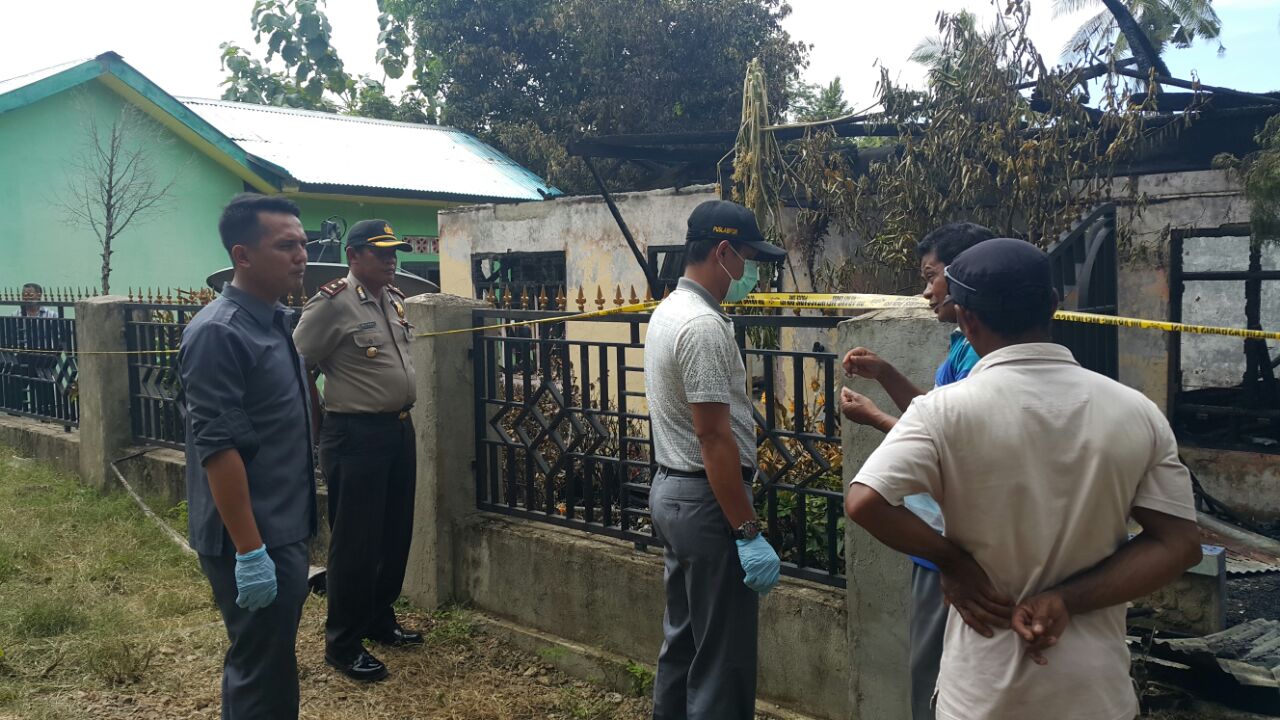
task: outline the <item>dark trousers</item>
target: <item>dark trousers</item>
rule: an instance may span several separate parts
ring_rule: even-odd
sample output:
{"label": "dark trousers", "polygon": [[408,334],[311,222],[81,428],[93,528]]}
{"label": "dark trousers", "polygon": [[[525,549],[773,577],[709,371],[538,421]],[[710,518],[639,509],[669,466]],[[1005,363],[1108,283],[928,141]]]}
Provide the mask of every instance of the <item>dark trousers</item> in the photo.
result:
{"label": "dark trousers", "polygon": [[932,701],[939,673],[943,644],[949,609],[944,603],[939,573],[912,562],[911,602],[909,616],[909,649],[912,716],[913,720],[934,720],[935,714]]}
{"label": "dark trousers", "polygon": [[664,568],[666,606],[663,624],[664,640],[658,659],[654,688],[654,720],[751,720],[754,716],[757,664],[758,595],[746,587],[731,529],[705,477],[682,477],[660,469],[655,475],[650,494],[650,507],[655,530],[665,543]]}
{"label": "dark trousers", "polygon": [[295,720],[299,712],[299,688],[296,654],[296,637],[303,606],[308,592],[308,545],[305,541],[267,549],[276,566],[278,594],[272,605],[252,612],[235,605],[238,592],[234,576],[235,564],[234,553],[219,556],[199,555],[200,564],[212,587],[215,600],[224,620],[230,642],[224,661],[222,684],[222,720]]}
{"label": "dark trousers", "polygon": [[326,652],[340,661],[351,660],[360,652],[363,638],[393,630],[397,625],[392,606],[401,593],[412,533],[416,471],[416,449],[414,427],[406,416],[326,414],[320,436],[320,463],[328,488],[328,515],[331,532],[327,572],[328,616],[326,626]]}

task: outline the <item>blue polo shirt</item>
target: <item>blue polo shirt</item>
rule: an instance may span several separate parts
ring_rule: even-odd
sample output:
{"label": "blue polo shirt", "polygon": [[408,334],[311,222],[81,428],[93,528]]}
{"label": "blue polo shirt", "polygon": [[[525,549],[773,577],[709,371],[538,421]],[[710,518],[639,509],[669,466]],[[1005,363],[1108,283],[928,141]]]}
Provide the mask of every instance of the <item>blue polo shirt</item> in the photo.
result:
{"label": "blue polo shirt", "polygon": [[[941,387],[958,381],[967,377],[980,358],[958,328],[951,334],[948,354],[937,370],[935,376],[935,387]],[[928,494],[917,494],[904,498],[904,505],[913,513],[941,533],[943,529],[941,510],[936,501]],[[923,567],[936,571],[937,567],[928,561],[911,555],[912,560]]]}

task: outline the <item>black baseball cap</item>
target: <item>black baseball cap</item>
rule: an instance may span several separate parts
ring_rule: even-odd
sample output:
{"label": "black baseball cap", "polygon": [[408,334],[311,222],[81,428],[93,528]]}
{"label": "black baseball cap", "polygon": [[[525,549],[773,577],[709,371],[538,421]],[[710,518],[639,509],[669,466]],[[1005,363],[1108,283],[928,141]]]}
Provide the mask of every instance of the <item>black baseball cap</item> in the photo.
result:
{"label": "black baseball cap", "polygon": [[346,245],[348,249],[364,247],[391,248],[405,252],[412,251],[412,245],[397,238],[391,226],[383,219],[369,219],[360,221],[351,226],[348,232]]}
{"label": "black baseball cap", "polygon": [[787,258],[786,251],[766,241],[760,231],[754,215],[750,210],[739,204],[722,200],[713,200],[700,203],[689,216],[686,242],[708,239],[717,240],[727,240],[734,244],[754,249],[756,253],[755,260],[766,262],[780,262]]}
{"label": "black baseball cap", "polygon": [[1008,238],[993,238],[979,243],[959,254],[944,270],[948,283],[950,297],[956,304],[969,310],[1002,311],[1024,307],[1033,302],[1048,298],[1054,293],[1050,260],[1044,251],[1023,240]]}

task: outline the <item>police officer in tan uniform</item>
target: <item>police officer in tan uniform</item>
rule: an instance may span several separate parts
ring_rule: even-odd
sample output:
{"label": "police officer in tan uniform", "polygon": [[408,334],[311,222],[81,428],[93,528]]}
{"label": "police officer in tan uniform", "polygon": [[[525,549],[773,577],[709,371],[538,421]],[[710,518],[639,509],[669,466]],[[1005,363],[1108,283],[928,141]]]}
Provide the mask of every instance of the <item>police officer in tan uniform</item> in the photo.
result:
{"label": "police officer in tan uniform", "polygon": [[354,223],[347,237],[348,277],[325,284],[308,302],[294,334],[295,343],[313,376],[324,375],[324,413],[319,436],[320,464],[328,486],[328,514],[331,531],[327,575],[329,603],[326,627],[326,661],[349,677],[369,682],[387,677],[387,667],[364,648],[363,639],[390,646],[420,645],[423,638],[400,627],[392,608],[402,589],[412,530],[416,461],[415,435],[409,411],[416,399],[415,376],[409,353],[414,328],[405,320],[404,296],[393,284],[398,252],[411,250],[411,246],[397,238],[388,222],[376,218]]}

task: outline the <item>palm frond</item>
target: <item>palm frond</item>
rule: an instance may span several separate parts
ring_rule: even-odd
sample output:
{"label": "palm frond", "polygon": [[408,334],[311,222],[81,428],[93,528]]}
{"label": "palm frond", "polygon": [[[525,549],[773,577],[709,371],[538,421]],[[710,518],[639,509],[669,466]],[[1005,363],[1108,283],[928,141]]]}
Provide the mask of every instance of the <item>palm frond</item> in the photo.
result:
{"label": "palm frond", "polygon": [[1098,0],[1054,0],[1053,9],[1053,17],[1057,18],[1077,12],[1086,8],[1095,6],[1099,4]]}
{"label": "palm frond", "polygon": [[1090,56],[1095,50],[1099,49],[1118,32],[1114,17],[1105,9],[1083,23],[1073,36],[1064,45],[1060,56],[1064,62],[1077,62]]}
{"label": "palm frond", "polygon": [[935,37],[930,37],[923,40],[914,48],[908,59],[926,66],[931,66],[937,63],[941,57],[943,50],[941,38]]}

